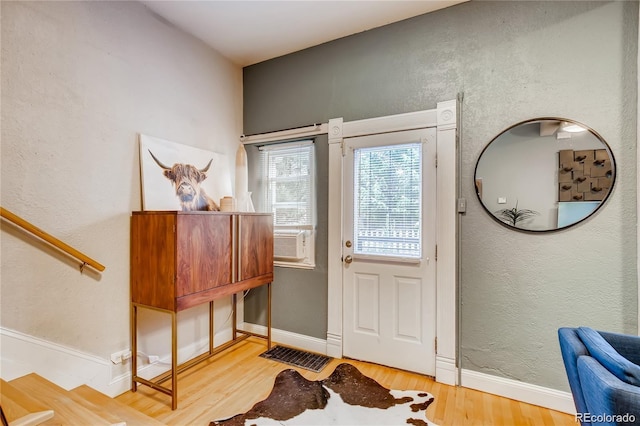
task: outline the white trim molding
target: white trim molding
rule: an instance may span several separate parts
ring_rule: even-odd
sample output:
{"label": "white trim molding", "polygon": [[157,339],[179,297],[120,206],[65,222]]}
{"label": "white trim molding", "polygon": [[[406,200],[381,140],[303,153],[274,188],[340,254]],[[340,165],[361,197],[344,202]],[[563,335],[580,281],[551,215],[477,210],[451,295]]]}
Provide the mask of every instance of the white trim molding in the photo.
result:
{"label": "white trim molding", "polygon": [[457,366],[454,358],[436,355],[436,381],[441,383],[450,385],[454,385],[458,384],[458,378],[459,376]]}
{"label": "white trim molding", "polygon": [[456,206],[458,194],[457,189],[457,100],[437,103],[437,209],[437,257],[436,280],[437,284],[436,325],[437,347],[436,370],[436,381],[452,385],[458,384],[458,374],[451,375],[451,366],[456,366],[457,354],[457,273],[458,215]]}
{"label": "white trim molding", "polygon": [[342,358],[342,317],[343,313],[342,276],[342,221],[343,199],[342,191],[343,185],[342,166],[343,158],[343,118],[329,120],[328,133],[329,155],[329,163],[328,190],[333,196],[329,197],[328,204],[328,309],[327,332],[327,354],[336,358]]}
{"label": "white trim molding", "polygon": [[438,199],[437,216],[437,257],[436,288],[437,299],[436,328],[437,343],[436,360],[436,381],[451,385],[458,384],[456,323],[457,315],[457,216],[456,205],[457,193],[456,176],[457,154],[456,138],[457,126],[457,100],[439,102],[436,109],[347,122],[341,118],[331,119],[328,125],[329,159],[329,193],[334,194],[329,200],[328,211],[328,300],[327,355],[339,358],[343,355],[343,311],[342,254],[343,194],[343,150],[345,138],[425,128],[437,128],[437,149],[438,153],[437,182]]}
{"label": "white trim molding", "polygon": [[574,415],[576,414],[575,405],[571,393],[557,390],[515,380],[495,376],[466,369],[462,369],[461,374],[462,381],[461,385],[465,387],[531,404]]}

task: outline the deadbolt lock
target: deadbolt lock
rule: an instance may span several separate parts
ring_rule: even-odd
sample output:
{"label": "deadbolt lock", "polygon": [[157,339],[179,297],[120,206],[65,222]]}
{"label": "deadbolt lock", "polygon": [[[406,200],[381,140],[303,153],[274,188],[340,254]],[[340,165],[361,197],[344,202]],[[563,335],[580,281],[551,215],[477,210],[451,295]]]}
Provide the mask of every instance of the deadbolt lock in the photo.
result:
{"label": "deadbolt lock", "polygon": [[348,249],[349,248],[352,246],[352,242],[349,240],[348,239],[345,243],[345,245]]}

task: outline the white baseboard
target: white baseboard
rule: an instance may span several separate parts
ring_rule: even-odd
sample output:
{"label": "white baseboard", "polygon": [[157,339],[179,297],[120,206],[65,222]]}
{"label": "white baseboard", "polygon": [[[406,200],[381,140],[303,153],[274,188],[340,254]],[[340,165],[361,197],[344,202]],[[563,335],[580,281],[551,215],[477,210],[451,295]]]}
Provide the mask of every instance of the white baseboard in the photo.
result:
{"label": "white baseboard", "polygon": [[[9,381],[33,372],[68,390],[85,384],[109,396],[114,397],[129,390],[131,386],[131,365],[129,360],[124,364],[114,365],[111,361],[64,346],[37,338],[12,330],[0,327],[1,366],[0,375],[4,381]],[[536,405],[575,415],[575,406],[570,393],[464,369],[461,373],[461,385],[473,389]],[[332,356],[326,340],[277,329],[272,329],[272,341],[313,352]],[[138,373],[142,377],[152,378],[168,370],[170,355],[164,354],[158,363],[148,364],[140,359]],[[455,365],[442,357],[436,360],[437,381],[446,383],[457,381]],[[204,352],[208,347],[208,343],[205,339],[179,349],[178,354],[179,362],[183,362],[192,357]],[[242,323],[239,328],[259,334],[266,334],[266,327],[249,323]],[[231,330],[227,328],[215,334],[214,340],[219,344],[229,341],[231,337]]]}
{"label": "white baseboard", "polygon": [[2,368],[0,373],[3,379],[8,381],[30,373],[35,373],[67,390],[86,384],[102,392],[107,394],[111,375],[110,361],[57,344],[12,330],[0,327],[0,334],[2,350]]}
{"label": "white baseboard", "polygon": [[[297,348],[320,354],[327,355],[327,341],[323,339],[308,336],[283,330],[272,328],[272,341]],[[238,328],[254,333],[266,335],[268,327],[260,325],[245,322],[239,325]]]}
{"label": "white baseboard", "polygon": [[[131,388],[131,360],[117,365],[106,359],[55,343],[50,342],[12,330],[0,327],[1,366],[0,375],[6,382],[31,373],[35,373],[67,390],[83,385],[87,385],[111,397],[122,394]],[[170,354],[164,354],[157,363],[149,364],[140,358],[138,364],[138,376],[152,378],[168,370]],[[208,347],[208,337],[179,349],[178,354],[179,363],[206,351]],[[231,330],[227,328],[215,334],[214,340],[218,345],[231,340]]]}
{"label": "white baseboard", "polygon": [[470,370],[462,369],[461,376],[461,385],[465,387],[536,405],[570,414],[575,415],[576,411],[573,399],[571,393],[543,387],[536,385],[477,372]]}
{"label": "white baseboard", "polygon": [[[117,365],[106,359],[55,343],[31,336],[12,330],[0,327],[1,366],[0,375],[6,382],[33,372],[67,390],[83,385],[87,385],[111,397],[122,394],[131,388],[131,360]],[[282,330],[272,329],[273,341],[322,354],[326,354],[326,340],[319,339]],[[170,354],[159,354],[160,361],[149,364],[139,356],[138,369],[138,376],[150,379],[170,369]],[[178,358],[181,363],[208,350],[208,337],[178,349]],[[225,328],[213,336],[217,346],[231,340],[231,328]],[[244,330],[266,335],[266,327],[245,323]]]}
{"label": "white baseboard", "polygon": [[[31,336],[12,330],[0,327],[1,366],[0,375],[4,380],[9,381],[27,374],[35,373],[65,389],[69,390],[85,384],[113,398],[131,389],[131,360],[117,365],[106,359],[55,343]],[[324,340],[282,330],[272,329],[272,337],[275,342],[318,353],[327,354],[327,344]],[[149,364],[139,356],[138,375],[148,379],[158,376],[170,368],[170,354],[159,354],[160,361]],[[178,349],[179,364],[208,350],[208,337]],[[231,328],[225,328],[213,336],[217,346],[231,340]],[[266,327],[248,323],[245,323],[239,327],[255,333],[266,334]]]}

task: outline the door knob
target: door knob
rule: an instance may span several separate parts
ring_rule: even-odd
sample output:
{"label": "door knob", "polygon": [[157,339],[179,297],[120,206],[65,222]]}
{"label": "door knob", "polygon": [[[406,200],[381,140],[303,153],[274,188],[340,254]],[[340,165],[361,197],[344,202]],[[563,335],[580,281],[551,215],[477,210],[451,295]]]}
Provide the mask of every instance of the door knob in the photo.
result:
{"label": "door knob", "polygon": [[352,263],[353,259],[351,255],[347,255],[344,259],[344,262],[348,264]]}

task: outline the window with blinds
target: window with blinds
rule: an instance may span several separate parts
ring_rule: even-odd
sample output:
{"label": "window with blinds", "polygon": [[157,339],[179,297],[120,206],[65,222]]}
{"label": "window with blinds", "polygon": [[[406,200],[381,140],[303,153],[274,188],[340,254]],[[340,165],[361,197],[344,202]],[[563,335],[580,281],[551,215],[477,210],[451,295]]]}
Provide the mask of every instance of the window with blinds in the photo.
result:
{"label": "window with blinds", "polygon": [[354,154],[354,254],[419,259],[422,254],[422,229],[421,222],[422,210],[422,145],[418,143],[355,149]]}
{"label": "window with blinds", "polygon": [[315,172],[314,145],[312,140],[301,141],[260,146],[262,167],[263,187],[263,204],[265,211],[273,213],[275,240],[275,256],[280,262],[291,265],[314,266],[314,238],[316,221],[315,190]]}

